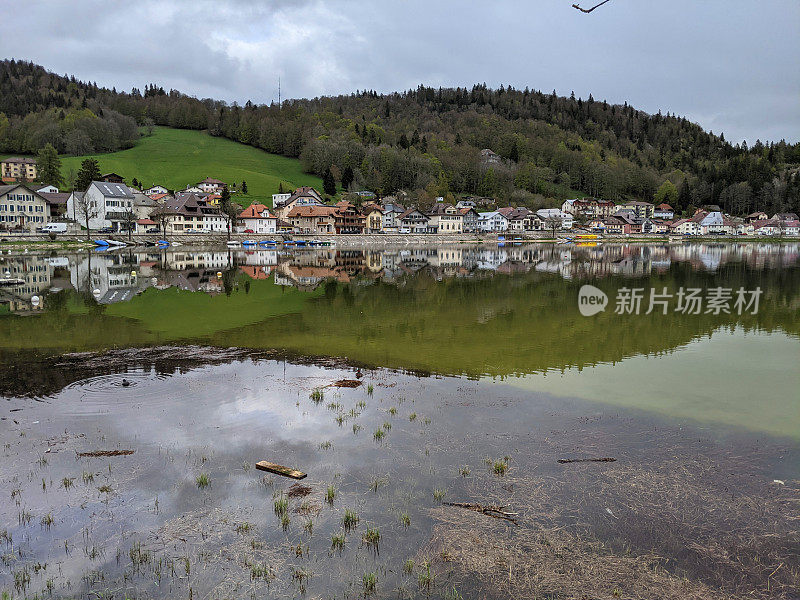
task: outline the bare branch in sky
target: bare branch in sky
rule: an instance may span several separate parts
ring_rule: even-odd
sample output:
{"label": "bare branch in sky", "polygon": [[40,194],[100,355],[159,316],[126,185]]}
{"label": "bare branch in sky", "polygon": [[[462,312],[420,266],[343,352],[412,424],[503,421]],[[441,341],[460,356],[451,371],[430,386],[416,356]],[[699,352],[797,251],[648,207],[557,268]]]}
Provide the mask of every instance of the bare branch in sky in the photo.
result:
{"label": "bare branch in sky", "polygon": [[590,13],[596,9],[597,8],[610,1],[611,0],[603,0],[603,1],[593,7],[589,9],[586,9],[582,8],[577,4],[573,4],[572,7],[584,13]]}

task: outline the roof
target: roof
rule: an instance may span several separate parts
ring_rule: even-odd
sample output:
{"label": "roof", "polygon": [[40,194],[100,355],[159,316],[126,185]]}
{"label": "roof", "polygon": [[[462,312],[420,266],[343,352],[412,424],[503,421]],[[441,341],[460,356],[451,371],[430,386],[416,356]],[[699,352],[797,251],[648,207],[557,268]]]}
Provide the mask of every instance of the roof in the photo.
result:
{"label": "roof", "polygon": [[156,222],[150,219],[144,218],[146,219],[140,219],[135,222],[139,225],[156,225]]}
{"label": "roof", "polygon": [[225,185],[225,182],[224,182],[220,180],[209,177],[208,177],[203,180],[197,183],[201,184],[203,183],[221,185]]}
{"label": "roof", "polygon": [[205,199],[193,193],[179,195],[175,198],[167,200],[164,205],[165,210],[179,214],[192,215],[207,215],[218,216],[220,213],[213,207],[208,205]]}
{"label": "roof", "polygon": [[331,216],[338,210],[337,207],[314,205],[304,205],[302,206],[296,206],[291,209],[287,216],[288,218],[299,217],[322,217]]}
{"label": "roof", "polygon": [[401,220],[403,219],[412,213],[416,212],[417,213],[422,216],[428,218],[422,212],[416,209],[412,208],[410,208],[405,211],[398,216],[398,219]]}
{"label": "roof", "polygon": [[[266,219],[275,218],[269,212],[268,207],[262,204],[252,204],[252,205],[243,210],[239,215],[239,218],[244,219],[262,219],[260,218]],[[267,216],[263,216],[263,212],[267,212]]]}
{"label": "roof", "polygon": [[128,186],[123,183],[114,183],[99,181],[93,181],[91,185],[95,186],[105,197],[126,198],[133,198],[133,193]]}
{"label": "roof", "polygon": [[9,157],[0,161],[0,162],[5,163],[14,163],[35,164],[36,160],[28,157]]}
{"label": "roof", "polygon": [[669,204],[663,203],[659,205],[658,205],[657,209],[659,210],[666,211],[672,211],[673,209]]}
{"label": "roof", "polygon": [[160,200],[167,197],[170,194],[164,193],[154,193],[156,194],[151,194],[149,197],[153,200]]}
{"label": "roof", "polygon": [[450,204],[441,202],[443,203],[437,203],[429,210],[425,213],[432,216],[437,215],[444,215],[453,214],[460,215],[461,213]]}
{"label": "roof", "polygon": [[66,205],[67,201],[70,196],[70,193],[55,193],[39,192],[40,195],[46,200],[48,204],[55,205]]}

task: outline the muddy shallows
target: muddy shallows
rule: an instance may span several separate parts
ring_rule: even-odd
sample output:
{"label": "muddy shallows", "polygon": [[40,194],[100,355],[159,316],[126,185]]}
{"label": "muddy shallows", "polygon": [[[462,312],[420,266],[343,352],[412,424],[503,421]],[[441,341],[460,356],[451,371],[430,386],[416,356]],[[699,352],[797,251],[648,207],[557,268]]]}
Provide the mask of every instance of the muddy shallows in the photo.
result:
{"label": "muddy shallows", "polygon": [[[103,354],[84,357],[95,369],[80,380],[40,397],[7,397],[1,401],[7,417],[0,426],[0,590],[5,598],[61,597],[68,598],[344,598],[752,599],[797,598],[800,591],[800,494],[798,441],[669,418],[517,389],[501,381],[432,377],[240,356],[165,372],[136,361],[104,367]],[[309,474],[301,483],[254,468],[263,459]],[[364,385],[337,388],[336,381],[357,379]],[[115,385],[124,377],[136,385]]]}

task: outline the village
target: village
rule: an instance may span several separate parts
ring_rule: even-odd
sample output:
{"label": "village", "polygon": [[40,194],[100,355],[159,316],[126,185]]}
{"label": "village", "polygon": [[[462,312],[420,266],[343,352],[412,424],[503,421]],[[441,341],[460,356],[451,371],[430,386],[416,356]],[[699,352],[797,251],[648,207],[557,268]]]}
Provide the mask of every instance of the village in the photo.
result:
{"label": "village", "polygon": [[[236,186],[210,176],[177,192],[156,184],[142,190],[125,183],[124,176],[108,172],[83,191],[63,192],[51,185],[36,186],[36,163],[28,158],[8,158],[1,163],[4,185],[0,186],[0,229],[3,233],[40,234],[59,233],[112,235],[149,234],[159,237],[187,234],[268,236],[273,235],[459,235],[506,234],[537,237],[583,231],[606,236],[760,236],[779,237],[800,235],[800,221],[795,213],[768,214],[758,211],[743,217],[723,213],[718,206],[710,205],[696,210],[693,215],[680,218],[670,205],[635,200],[621,203],[592,198],[568,199],[558,206],[533,211],[525,207],[497,206],[493,199],[467,197],[450,204],[440,197],[429,207],[412,207],[402,198],[387,196],[379,199],[371,191],[348,192],[335,204],[313,188],[306,186],[272,195],[272,208],[258,202],[244,208],[235,203]],[[223,206],[226,193],[234,210]]]}

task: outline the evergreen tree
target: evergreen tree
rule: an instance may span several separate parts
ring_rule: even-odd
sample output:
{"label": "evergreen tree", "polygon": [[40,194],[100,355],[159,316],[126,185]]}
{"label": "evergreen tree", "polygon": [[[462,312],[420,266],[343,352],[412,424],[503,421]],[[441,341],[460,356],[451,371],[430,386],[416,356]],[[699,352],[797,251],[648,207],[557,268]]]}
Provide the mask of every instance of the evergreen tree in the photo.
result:
{"label": "evergreen tree", "polygon": [[86,191],[93,181],[99,180],[102,174],[101,173],[98,161],[93,158],[87,158],[82,161],[81,166],[76,176],[75,187],[78,191]]}
{"label": "evergreen tree", "polygon": [[63,181],[61,173],[61,161],[55,148],[52,144],[48,143],[39,151],[37,158],[37,172],[39,180],[43,183],[59,187]]}
{"label": "evergreen tree", "polygon": [[324,193],[331,196],[335,195],[336,191],[336,184],[333,176],[331,172],[330,167],[327,167],[323,175],[323,187]]}
{"label": "evergreen tree", "polygon": [[398,141],[398,146],[406,150],[409,146],[408,138],[407,138],[405,133],[402,133]]}
{"label": "evergreen tree", "polygon": [[248,192],[247,184],[246,181],[243,180],[241,184],[241,190],[242,194],[247,194]]}
{"label": "evergreen tree", "polygon": [[349,189],[354,180],[354,173],[352,167],[348,166],[344,170],[342,175],[341,182],[342,188],[346,191]]}

